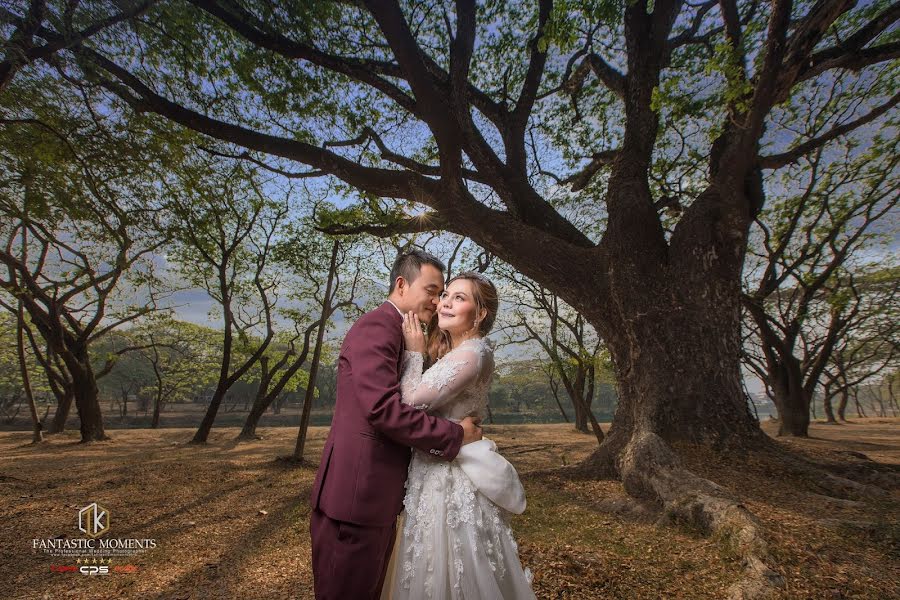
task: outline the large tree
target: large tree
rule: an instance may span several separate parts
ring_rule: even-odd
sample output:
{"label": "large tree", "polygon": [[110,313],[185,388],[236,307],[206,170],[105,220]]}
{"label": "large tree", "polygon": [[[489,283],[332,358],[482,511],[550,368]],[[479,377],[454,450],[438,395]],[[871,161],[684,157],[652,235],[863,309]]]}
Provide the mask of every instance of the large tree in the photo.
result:
{"label": "large tree", "polygon": [[[397,199],[398,209],[366,224],[367,211],[354,208],[351,222],[332,230],[380,232],[442,228],[464,235],[548,288],[585,316],[609,346],[617,371],[619,403],[612,429],[591,464],[621,476],[628,492],[668,505],[669,509],[713,528],[747,525],[739,507],[723,500],[721,490],[682,471],[668,445],[683,440],[719,447],[754,444],[764,439],[742,393],[740,369],[741,272],[751,227],[769,192],[764,176],[882,116],[897,103],[894,59],[900,50],[893,31],[900,5],[887,2],[756,0],[554,3],[550,1],[477,4],[473,1],[400,3],[387,0],[274,5],[270,2],[193,0],[159,4],[112,40],[91,40],[73,49],[83,71],[136,110],[156,113],[194,130],[246,148],[257,161],[264,155],[310,166],[309,174],[331,174],[359,192],[363,208],[376,196]],[[842,94],[860,99],[851,109],[810,136],[792,134],[797,111],[846,69],[856,73]],[[61,40],[61,33],[44,26],[35,33],[48,41]],[[749,560],[751,580],[770,573]],[[743,547],[759,557],[749,535]]]}

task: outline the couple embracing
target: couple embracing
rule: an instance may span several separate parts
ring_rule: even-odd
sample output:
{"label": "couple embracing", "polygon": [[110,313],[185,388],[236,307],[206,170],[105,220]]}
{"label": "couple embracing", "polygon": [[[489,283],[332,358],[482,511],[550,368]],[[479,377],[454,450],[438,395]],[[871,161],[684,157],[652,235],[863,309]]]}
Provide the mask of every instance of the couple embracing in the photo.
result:
{"label": "couple embracing", "polygon": [[[492,343],[486,338],[498,311],[498,294],[493,284],[479,273],[462,273],[444,284],[444,264],[426,252],[412,251],[399,256],[392,267],[389,297],[380,307],[364,315],[348,331],[339,354],[335,413],[312,490],[311,536],[315,593],[318,600],[432,599],[436,600],[533,599],[530,573],[522,567],[507,516],[525,510],[524,491],[514,468],[497,452],[495,443],[483,438],[479,424],[486,411],[494,364]],[[420,324],[432,323],[427,338]]]}

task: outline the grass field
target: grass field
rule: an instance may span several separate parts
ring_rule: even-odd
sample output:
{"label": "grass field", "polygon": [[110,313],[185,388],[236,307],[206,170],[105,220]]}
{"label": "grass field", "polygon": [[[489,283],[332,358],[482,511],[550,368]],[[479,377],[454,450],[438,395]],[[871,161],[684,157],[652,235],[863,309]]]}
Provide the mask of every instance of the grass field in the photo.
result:
{"label": "grass field", "polygon": [[[6,508],[0,538],[0,598],[312,598],[307,500],[316,468],[293,466],[275,458],[291,452],[297,431],[291,428],[262,428],[260,441],[236,444],[237,428],[215,429],[207,446],[186,445],[193,432],[183,429],[113,431],[113,441],[81,445],[75,432],[54,436],[44,445],[31,446],[28,432],[0,432],[0,500]],[[534,585],[538,598],[720,598],[742,570],[724,540],[709,539],[692,530],[654,525],[653,516],[615,509],[629,503],[618,482],[571,480],[564,469],[588,454],[597,445],[593,437],[575,433],[569,425],[488,426],[486,432],[520,471],[528,494],[528,511],[513,520],[523,563],[535,573]],[[782,598],[900,598],[900,489],[876,496],[831,498],[812,480],[782,472],[763,459],[726,459],[682,448],[690,467],[736,493],[764,523],[769,533],[776,568],[788,582]],[[811,439],[778,441],[824,466],[900,473],[900,419],[865,419],[841,426],[813,425]],[[138,556],[113,559],[110,568],[136,565],[137,572],[96,576],[51,571],[51,566],[76,565],[76,558],[51,557],[33,549],[33,539],[84,537],[77,529],[77,510],[95,501],[111,512],[109,538],[155,538],[158,547]],[[328,429],[311,428],[307,460],[316,465]]]}

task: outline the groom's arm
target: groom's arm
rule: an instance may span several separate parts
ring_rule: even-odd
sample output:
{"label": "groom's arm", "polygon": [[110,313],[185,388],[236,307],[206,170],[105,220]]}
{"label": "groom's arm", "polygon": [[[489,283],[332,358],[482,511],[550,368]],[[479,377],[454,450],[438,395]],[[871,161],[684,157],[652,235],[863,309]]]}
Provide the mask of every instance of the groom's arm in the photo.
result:
{"label": "groom's arm", "polygon": [[402,402],[396,363],[401,352],[402,334],[397,324],[382,318],[373,318],[357,324],[356,340],[345,349],[351,368],[351,375],[357,399],[365,413],[370,424],[379,432],[399,443],[416,448],[451,461],[458,454],[463,438],[463,428],[458,423],[430,415]]}

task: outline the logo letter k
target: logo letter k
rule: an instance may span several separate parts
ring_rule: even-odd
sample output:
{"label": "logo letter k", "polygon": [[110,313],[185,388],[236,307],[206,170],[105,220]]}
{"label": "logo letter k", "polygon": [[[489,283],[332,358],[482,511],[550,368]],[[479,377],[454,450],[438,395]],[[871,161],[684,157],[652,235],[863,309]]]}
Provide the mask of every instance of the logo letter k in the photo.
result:
{"label": "logo letter k", "polygon": [[98,506],[93,512],[94,519],[93,530],[95,533],[103,529],[103,518],[106,514],[106,511],[101,511],[97,510]]}

